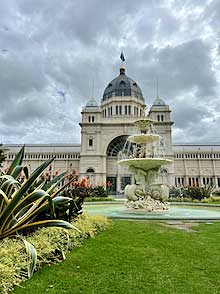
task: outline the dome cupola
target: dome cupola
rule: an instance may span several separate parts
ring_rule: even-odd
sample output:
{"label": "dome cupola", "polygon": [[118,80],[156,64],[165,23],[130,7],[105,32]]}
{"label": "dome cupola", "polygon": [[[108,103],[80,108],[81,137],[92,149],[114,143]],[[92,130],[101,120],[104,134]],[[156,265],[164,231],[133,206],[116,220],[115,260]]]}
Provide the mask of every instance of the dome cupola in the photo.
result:
{"label": "dome cupola", "polygon": [[140,100],[144,101],[143,95],[141,90],[137,83],[126,75],[125,72],[125,67],[121,65],[120,70],[120,74],[108,84],[104,91],[103,95],[102,102],[115,96],[131,96],[140,99]]}
{"label": "dome cupola", "polygon": [[160,98],[158,97],[154,100],[153,105],[154,106],[166,106],[166,103]]}
{"label": "dome cupola", "polygon": [[98,105],[95,99],[93,98],[89,100],[86,105],[86,108],[97,107],[98,107]]}

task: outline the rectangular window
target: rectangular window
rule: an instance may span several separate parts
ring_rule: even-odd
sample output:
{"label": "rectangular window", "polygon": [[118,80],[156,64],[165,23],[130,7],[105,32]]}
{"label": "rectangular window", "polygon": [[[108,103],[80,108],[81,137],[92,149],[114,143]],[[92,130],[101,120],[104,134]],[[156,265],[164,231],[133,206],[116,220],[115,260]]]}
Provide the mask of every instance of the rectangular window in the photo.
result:
{"label": "rectangular window", "polygon": [[130,116],[131,112],[131,106],[129,104],[128,109],[128,113]]}
{"label": "rectangular window", "polygon": [[127,112],[127,105],[125,105],[125,115],[129,114]]}
{"label": "rectangular window", "polygon": [[189,180],[189,186],[192,186],[192,182],[191,178],[187,179]]}
{"label": "rectangular window", "polygon": [[118,106],[116,106],[116,115],[118,115]]}
{"label": "rectangular window", "polygon": [[120,104],[119,109],[119,115],[123,114],[122,113],[122,106]]}
{"label": "rectangular window", "polygon": [[91,138],[89,138],[89,145],[90,147],[93,146],[93,139]]}

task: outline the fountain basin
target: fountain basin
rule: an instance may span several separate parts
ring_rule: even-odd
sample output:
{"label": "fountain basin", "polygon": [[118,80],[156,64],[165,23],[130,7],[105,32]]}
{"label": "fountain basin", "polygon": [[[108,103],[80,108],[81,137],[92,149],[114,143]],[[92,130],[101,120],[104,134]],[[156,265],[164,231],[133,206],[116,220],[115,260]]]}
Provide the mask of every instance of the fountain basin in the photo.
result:
{"label": "fountain basin", "polygon": [[94,215],[102,215],[114,219],[144,220],[186,220],[209,221],[215,220],[220,222],[220,206],[212,207],[214,206],[204,205],[200,206],[194,205],[170,205],[170,209],[167,211],[160,211],[148,212],[140,210],[127,209],[124,204],[120,203],[114,203],[108,204],[110,203],[95,204],[91,203],[91,204],[85,206],[85,212]]}
{"label": "fountain basin", "polygon": [[159,168],[163,165],[172,164],[173,162],[172,160],[160,158],[134,158],[132,159],[123,159],[117,162],[120,163],[118,164],[129,166],[127,167],[132,167],[139,168],[146,171],[149,170]]}

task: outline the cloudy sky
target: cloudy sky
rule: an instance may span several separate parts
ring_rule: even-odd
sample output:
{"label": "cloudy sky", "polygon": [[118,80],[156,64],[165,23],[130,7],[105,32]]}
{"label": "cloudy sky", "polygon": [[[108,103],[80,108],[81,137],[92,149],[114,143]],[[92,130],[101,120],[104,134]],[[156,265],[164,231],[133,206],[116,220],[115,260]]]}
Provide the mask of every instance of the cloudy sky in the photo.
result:
{"label": "cloudy sky", "polygon": [[81,118],[80,110],[93,95],[93,80],[94,82],[94,96],[99,103],[105,87],[118,73],[120,62],[119,58],[122,48],[125,54],[127,75],[137,81],[142,89],[148,107],[152,104],[156,94],[156,77],[159,77],[159,94],[170,106],[175,123],[173,131],[173,142],[220,142],[220,0],[106,0],[1,0],[0,17],[0,133],[2,143],[80,143],[80,130],[78,123]]}

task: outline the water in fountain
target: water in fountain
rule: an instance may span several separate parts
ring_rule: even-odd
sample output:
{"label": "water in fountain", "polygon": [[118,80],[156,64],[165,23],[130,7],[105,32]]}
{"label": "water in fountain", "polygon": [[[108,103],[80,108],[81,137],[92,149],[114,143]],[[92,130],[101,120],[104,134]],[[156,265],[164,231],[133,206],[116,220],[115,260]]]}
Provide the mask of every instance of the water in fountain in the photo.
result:
{"label": "water in fountain", "polygon": [[165,185],[159,181],[159,174],[161,166],[173,163],[173,161],[165,158],[165,153],[161,152],[162,148],[160,148],[160,141],[161,137],[157,134],[155,132],[153,125],[154,121],[150,119],[143,119],[135,122],[135,126],[140,130],[140,134],[129,136],[122,151],[119,155],[120,157],[119,164],[128,166],[130,171],[133,172],[136,183],[125,187],[125,195],[127,198],[126,206],[130,208],[139,209],[143,209],[147,211],[164,210],[168,210],[168,205],[166,201],[169,195],[169,189],[167,185]]}

